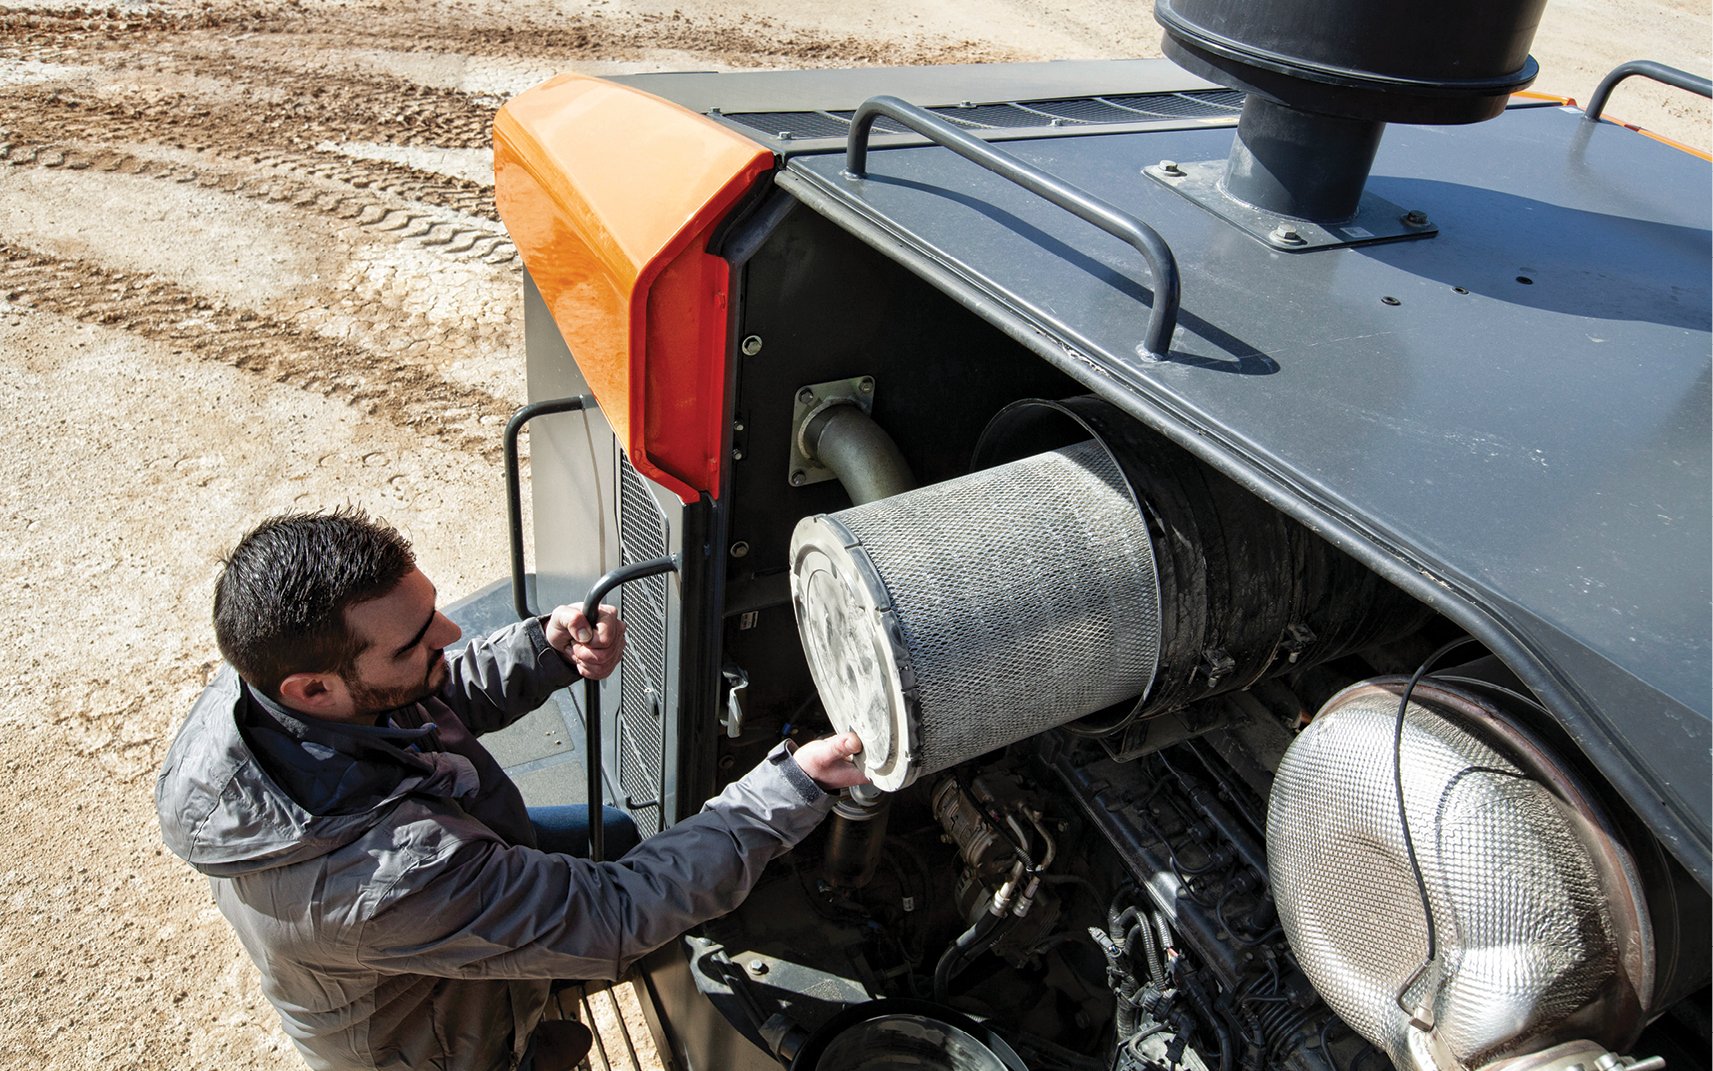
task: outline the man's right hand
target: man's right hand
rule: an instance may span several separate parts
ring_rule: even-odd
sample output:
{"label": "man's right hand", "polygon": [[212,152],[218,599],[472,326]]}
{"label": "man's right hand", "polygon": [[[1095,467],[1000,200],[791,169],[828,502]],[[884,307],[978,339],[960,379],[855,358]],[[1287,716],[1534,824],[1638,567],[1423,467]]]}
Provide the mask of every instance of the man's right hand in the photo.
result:
{"label": "man's right hand", "polygon": [[544,629],[547,642],[578,670],[583,677],[595,680],[606,679],[620,663],[625,640],[625,625],[617,616],[615,607],[604,604],[599,608],[597,625],[591,628],[581,603],[558,606],[550,616]]}

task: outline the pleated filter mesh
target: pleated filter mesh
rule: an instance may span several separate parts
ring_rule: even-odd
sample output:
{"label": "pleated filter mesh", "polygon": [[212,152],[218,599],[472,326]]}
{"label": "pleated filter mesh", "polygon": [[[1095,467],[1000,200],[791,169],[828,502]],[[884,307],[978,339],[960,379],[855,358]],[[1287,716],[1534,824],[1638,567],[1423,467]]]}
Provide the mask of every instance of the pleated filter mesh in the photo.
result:
{"label": "pleated filter mesh", "polygon": [[[1617,947],[1601,882],[1560,800],[1495,750],[1452,722],[1412,701],[1403,736],[1403,782],[1410,830],[1434,911],[1445,983],[1431,1004],[1438,1033],[1458,1058],[1475,1067],[1590,1002],[1617,969]],[[1393,740],[1398,697],[1378,689],[1343,701],[1336,697],[1289,748],[1277,772],[1269,807],[1267,838],[1269,865],[1281,922],[1302,967],[1331,1008],[1402,1067],[1410,1066],[1408,1017],[1395,1000],[1426,953],[1426,923],[1401,834],[1394,783]]]}
{"label": "pleated filter mesh", "polygon": [[1104,449],[1090,442],[997,467],[832,515],[860,540],[891,597],[920,690],[920,723],[916,732],[917,775],[934,772],[995,748],[1140,695],[1152,681],[1158,657],[1160,617],[1151,541],[1121,473]]}

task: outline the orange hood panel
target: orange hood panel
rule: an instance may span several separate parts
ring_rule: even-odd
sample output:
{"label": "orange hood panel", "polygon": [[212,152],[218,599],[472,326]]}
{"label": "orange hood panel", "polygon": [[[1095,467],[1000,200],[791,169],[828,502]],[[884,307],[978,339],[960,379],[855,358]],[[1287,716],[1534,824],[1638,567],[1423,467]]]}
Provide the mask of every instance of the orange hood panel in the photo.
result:
{"label": "orange hood panel", "polygon": [[525,92],[502,107],[495,120],[495,181],[497,206],[529,271],[598,402],[637,470],[690,502],[703,492],[717,498],[721,470],[728,331],[729,265],[705,251],[712,230],[774,164],[773,154],[702,116],[638,90],[593,78],[566,74]]}

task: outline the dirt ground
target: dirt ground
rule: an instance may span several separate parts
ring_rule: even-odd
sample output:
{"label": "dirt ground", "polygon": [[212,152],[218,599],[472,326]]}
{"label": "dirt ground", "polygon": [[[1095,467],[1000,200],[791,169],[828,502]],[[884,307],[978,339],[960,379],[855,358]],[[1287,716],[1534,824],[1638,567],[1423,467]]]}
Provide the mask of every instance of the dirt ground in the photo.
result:
{"label": "dirt ground", "polygon": [[[207,621],[216,557],[256,518],[287,508],[359,503],[405,530],[448,601],[506,573],[500,427],[524,396],[518,260],[492,208],[488,124],[501,100],[557,72],[896,64],[1160,54],[1150,5],[969,0],[937,3],[716,0],[690,8],[636,0],[208,3],[0,3],[0,411],[9,430],[0,454],[0,650],[11,670],[0,682],[5,861],[0,863],[0,1067],[286,1069],[300,1066],[201,880],[160,847],[150,790],[168,739],[217,659]],[[1708,0],[1551,0],[1534,50],[1544,69],[1536,88],[1585,100],[1604,71],[1629,58],[1654,58],[1706,75],[1713,27]],[[1631,81],[1608,110],[1706,151],[1713,142],[1706,101]]]}

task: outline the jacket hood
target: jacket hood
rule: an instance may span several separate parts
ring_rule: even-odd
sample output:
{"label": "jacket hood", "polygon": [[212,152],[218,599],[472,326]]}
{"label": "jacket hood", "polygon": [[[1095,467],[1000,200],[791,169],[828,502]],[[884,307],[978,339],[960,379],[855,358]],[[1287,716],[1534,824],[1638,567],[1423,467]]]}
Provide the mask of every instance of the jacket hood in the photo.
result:
{"label": "jacket hood", "polygon": [[[166,847],[206,875],[228,876],[283,866],[323,856],[364,835],[390,812],[392,805],[407,795],[466,796],[478,790],[479,778],[469,759],[443,751],[409,755],[401,775],[388,779],[385,790],[350,800],[351,807],[330,808],[339,813],[313,814],[285,792],[262,767],[238,727],[246,703],[253,701],[231,667],[223,666],[195,704],[171,746],[155,787],[157,811]],[[362,757],[336,755],[357,772],[365,767]],[[373,791],[374,778],[355,777],[352,781]]]}

